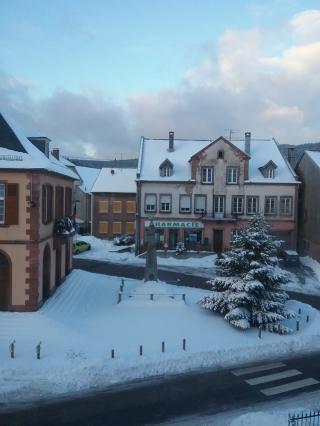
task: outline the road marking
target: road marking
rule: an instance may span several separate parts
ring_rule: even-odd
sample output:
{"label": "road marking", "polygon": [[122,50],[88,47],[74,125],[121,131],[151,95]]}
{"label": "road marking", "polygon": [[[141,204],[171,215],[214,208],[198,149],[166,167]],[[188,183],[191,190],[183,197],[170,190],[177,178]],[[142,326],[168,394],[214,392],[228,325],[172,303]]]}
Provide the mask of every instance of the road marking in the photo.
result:
{"label": "road marking", "polygon": [[273,369],[282,367],[286,367],[286,366],[284,363],[280,362],[277,363],[276,363],[261,365],[258,366],[245,368],[241,369],[233,370],[232,373],[233,374],[236,376],[244,375],[258,372],[265,371]]}
{"label": "road marking", "polygon": [[305,379],[274,387],[268,388],[261,390],[262,393],[267,396],[270,396],[294,390],[320,383],[318,381],[312,378],[307,378],[309,379]]}
{"label": "road marking", "polygon": [[291,377],[302,374],[301,372],[295,369],[290,369],[292,370],[287,370],[277,373],[267,375],[258,377],[256,378],[246,380],[244,381],[250,385],[256,385],[264,383],[275,381],[286,378]]}

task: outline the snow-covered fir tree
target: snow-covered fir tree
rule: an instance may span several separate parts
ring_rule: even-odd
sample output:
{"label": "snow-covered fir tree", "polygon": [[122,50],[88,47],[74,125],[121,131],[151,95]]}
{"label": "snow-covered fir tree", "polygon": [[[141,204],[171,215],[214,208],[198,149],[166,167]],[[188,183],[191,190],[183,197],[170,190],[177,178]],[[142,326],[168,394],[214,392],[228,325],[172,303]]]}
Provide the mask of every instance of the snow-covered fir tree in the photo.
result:
{"label": "snow-covered fir tree", "polygon": [[288,282],[288,273],[282,270],[278,265],[277,252],[282,242],[274,240],[269,231],[269,227],[262,216],[256,215],[249,221],[249,227],[241,229],[232,239],[230,243],[230,248],[216,263],[219,276],[209,282],[213,288],[212,293],[202,298],[199,302],[202,307],[222,314],[229,323],[238,328],[245,329],[252,327],[261,327],[273,332],[286,333],[293,331],[281,323],[285,319],[295,316],[294,312],[287,310],[285,306],[288,296],[280,287]]}

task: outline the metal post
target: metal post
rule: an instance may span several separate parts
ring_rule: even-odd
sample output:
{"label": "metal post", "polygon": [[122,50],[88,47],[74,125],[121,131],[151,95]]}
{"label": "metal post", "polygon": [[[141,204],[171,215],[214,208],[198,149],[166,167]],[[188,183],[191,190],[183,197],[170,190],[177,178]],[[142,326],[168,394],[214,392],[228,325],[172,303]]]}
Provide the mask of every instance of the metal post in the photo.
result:
{"label": "metal post", "polygon": [[13,341],[9,346],[10,357],[13,359],[14,357],[15,359],[15,345],[16,341],[14,339]]}
{"label": "metal post", "polygon": [[165,350],[165,343],[163,340],[162,345],[162,351],[164,354]]}
{"label": "metal post", "polygon": [[40,360],[41,354],[41,340],[38,345],[36,347],[36,355],[38,360]]}
{"label": "metal post", "polygon": [[115,352],[113,348],[111,351],[111,358],[114,359],[115,357]]}
{"label": "metal post", "polygon": [[143,347],[144,346],[140,345],[139,352],[140,356],[144,355],[143,354]]}
{"label": "metal post", "polygon": [[153,296],[155,295],[151,294],[150,295],[150,300],[154,301],[153,300]]}
{"label": "metal post", "polygon": [[186,294],[182,294],[182,299],[185,303],[186,299]]}
{"label": "metal post", "polygon": [[261,325],[258,329],[258,336],[260,340],[261,338],[262,330]]}
{"label": "metal post", "polygon": [[183,348],[184,352],[186,349],[186,340],[184,337],[183,342],[183,346],[182,344]]}
{"label": "metal post", "polygon": [[120,293],[118,293],[118,302],[117,303],[119,304],[121,302],[122,294]]}
{"label": "metal post", "polygon": [[301,308],[298,309],[298,314],[301,315]]}
{"label": "metal post", "polygon": [[296,321],[296,331],[298,332],[300,329],[300,321]]}

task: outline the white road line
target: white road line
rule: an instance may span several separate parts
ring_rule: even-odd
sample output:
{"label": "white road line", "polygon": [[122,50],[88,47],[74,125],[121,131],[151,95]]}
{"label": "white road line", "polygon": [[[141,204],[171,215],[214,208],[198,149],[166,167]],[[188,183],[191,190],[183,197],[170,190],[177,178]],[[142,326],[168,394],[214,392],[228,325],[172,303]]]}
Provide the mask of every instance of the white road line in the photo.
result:
{"label": "white road line", "polygon": [[256,385],[264,383],[275,381],[286,378],[291,377],[302,374],[301,372],[295,369],[290,369],[292,370],[287,370],[277,373],[267,375],[258,377],[256,378],[246,380],[244,381],[250,385]]}
{"label": "white road line", "polygon": [[270,396],[294,390],[320,383],[318,381],[312,378],[307,378],[309,379],[305,379],[274,387],[268,388],[261,390],[262,393],[267,396]]}
{"label": "white road line", "polygon": [[276,363],[261,365],[258,366],[245,368],[241,369],[233,370],[232,373],[233,374],[236,376],[244,375],[259,372],[287,366],[279,361],[278,363]]}

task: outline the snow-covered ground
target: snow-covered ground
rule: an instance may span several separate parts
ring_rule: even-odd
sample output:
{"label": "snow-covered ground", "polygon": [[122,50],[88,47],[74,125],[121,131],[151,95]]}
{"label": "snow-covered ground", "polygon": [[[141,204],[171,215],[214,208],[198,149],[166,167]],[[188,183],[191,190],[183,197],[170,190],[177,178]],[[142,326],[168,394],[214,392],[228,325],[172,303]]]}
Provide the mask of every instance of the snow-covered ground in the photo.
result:
{"label": "snow-covered ground", "polygon": [[[126,279],[122,303],[117,304],[121,278],[75,270],[37,313],[16,313],[0,312],[0,405],[19,401],[45,398],[49,396],[104,388],[113,384],[150,376],[177,373],[204,367],[223,367],[305,351],[320,350],[320,313],[309,306],[296,302],[290,302],[293,310],[302,309],[301,333],[283,336],[266,333],[259,339],[256,330],[242,331],[232,328],[219,316],[201,309],[196,302],[208,291],[191,288],[173,286],[163,283],[153,285],[136,280]],[[12,339],[16,339],[16,358],[10,360],[8,346]],[[42,341],[42,360],[36,360],[35,346]],[[188,350],[182,351],[182,341],[185,337]],[[161,352],[161,341],[165,341],[165,353]],[[143,356],[139,356],[139,345],[143,345]],[[111,359],[111,349],[115,349],[115,359]],[[186,293],[186,304],[182,300],[181,293]],[[154,301],[150,300],[149,292],[154,294]],[[310,322],[306,323],[306,315],[310,316]]]}
{"label": "snow-covered ground", "polygon": [[[74,238],[85,241],[91,244],[91,250],[76,255],[76,258],[89,259],[95,260],[110,261],[114,263],[124,263],[132,265],[145,265],[145,257],[135,256],[134,251],[134,246],[130,246],[132,251],[122,253],[118,251],[130,247],[128,246],[115,246],[112,241],[108,240],[99,239],[93,236],[81,236],[79,235]],[[203,254],[192,253],[192,258],[185,258],[185,255],[177,256],[171,252],[166,256],[162,253],[157,257],[158,267],[160,268],[177,270],[186,273],[193,273],[196,271],[199,276],[211,278],[213,273],[216,257],[214,254]]]}
{"label": "snow-covered ground", "polygon": [[302,266],[299,271],[296,271],[296,274],[292,273],[291,274],[290,282],[286,285],[286,289],[289,290],[306,294],[311,294],[320,296],[320,263],[310,257],[300,257],[300,262]]}

